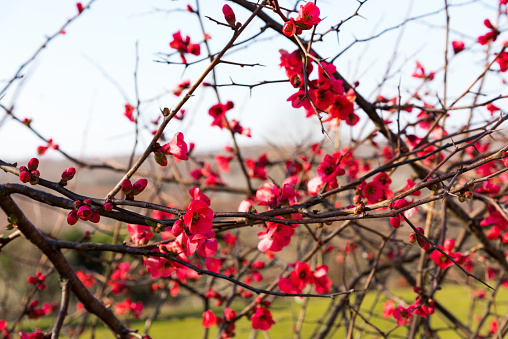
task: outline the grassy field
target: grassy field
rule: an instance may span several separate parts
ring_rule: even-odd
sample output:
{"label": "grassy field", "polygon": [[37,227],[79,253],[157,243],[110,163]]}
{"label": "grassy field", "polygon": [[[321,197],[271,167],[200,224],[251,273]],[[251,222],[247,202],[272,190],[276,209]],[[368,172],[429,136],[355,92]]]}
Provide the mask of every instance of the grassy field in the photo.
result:
{"label": "grassy field", "polygon": [[[302,305],[302,300],[290,298],[277,301],[270,307],[276,323],[268,332],[268,336],[261,332],[254,333],[248,320],[244,318],[236,324],[236,338],[275,338],[285,339],[294,338],[293,330],[298,318]],[[152,338],[201,338],[203,331],[201,324],[201,317],[202,311],[197,309],[187,309],[180,312],[165,312],[161,320],[154,322],[149,333]],[[437,293],[435,299],[443,305],[466,324],[469,310],[472,301],[469,286],[446,286]],[[385,296],[379,296],[379,301],[375,307],[371,307],[378,296],[374,291],[367,295],[362,305],[361,313],[366,316],[371,309],[373,315],[369,321],[384,332],[395,329],[388,337],[395,338],[406,337],[408,326],[397,327],[394,318],[386,319],[382,318],[382,308],[386,300]],[[301,333],[301,338],[311,338],[317,322],[326,310],[331,301],[327,299],[310,299],[306,311],[306,316]],[[460,338],[437,310],[430,325],[434,329],[439,329],[440,338]],[[501,287],[496,296],[496,310],[498,314],[505,315],[508,311],[508,290]],[[371,326],[364,326],[364,322],[357,317],[357,328],[363,329],[361,338],[373,338],[379,335]],[[399,289],[396,295],[410,304],[414,302],[415,295],[411,289]],[[335,324],[334,333],[334,338],[345,338],[345,329],[341,320]],[[111,334],[105,327],[99,327],[96,333],[96,339],[113,339]],[[487,300],[491,296],[487,291],[485,300],[478,301],[475,310],[475,315],[483,314]],[[144,321],[133,320],[129,322],[130,328],[137,328],[142,332],[144,328]],[[488,333],[491,317],[479,333],[484,334]],[[210,338],[215,338],[218,327],[210,328]],[[36,324],[44,329],[44,321]],[[86,332],[82,338],[89,338],[90,333]],[[353,294],[350,299],[353,304],[356,297]],[[148,315],[149,310],[145,310],[144,315]],[[239,310],[241,305],[232,308]],[[215,314],[220,314],[218,309]]]}

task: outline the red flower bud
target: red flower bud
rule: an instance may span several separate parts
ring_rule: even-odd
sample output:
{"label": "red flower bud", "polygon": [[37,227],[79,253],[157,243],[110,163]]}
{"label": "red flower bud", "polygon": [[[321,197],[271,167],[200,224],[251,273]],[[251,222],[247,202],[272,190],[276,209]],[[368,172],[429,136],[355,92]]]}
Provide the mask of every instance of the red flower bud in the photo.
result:
{"label": "red flower bud", "polygon": [[362,196],[358,195],[355,195],[353,198],[353,203],[356,204],[360,203],[362,199]]}
{"label": "red flower bud", "polygon": [[83,202],[84,205],[90,206],[92,205],[92,201],[89,199],[85,199]]}
{"label": "red flower bud", "polygon": [[40,172],[38,170],[34,169],[35,170],[31,170],[30,174],[31,176],[36,178],[40,177]]}
{"label": "red flower bud", "polygon": [[297,28],[295,23],[293,20],[289,20],[284,23],[282,31],[285,36],[292,37],[296,32]]}
{"label": "red flower bud", "polygon": [[33,276],[29,276],[27,279],[28,283],[31,284],[35,284],[39,281],[38,280],[37,278]]}
{"label": "red flower bud", "polygon": [[114,206],[113,205],[111,202],[107,201],[103,206],[104,210],[108,211],[108,212],[112,210]]}
{"label": "red flower bud", "polygon": [[235,25],[236,20],[235,15],[232,9],[229,5],[227,5],[227,4],[223,6],[222,10],[225,18],[228,23],[229,24],[233,26]]}
{"label": "red flower bud", "polygon": [[415,243],[417,241],[417,237],[416,232],[415,234],[414,232],[410,234],[409,237],[409,242],[411,243]]}
{"label": "red flower bud", "polygon": [[176,237],[177,237],[182,233],[183,229],[183,224],[182,220],[178,219],[174,224],[171,230],[172,234]]}
{"label": "red flower bud", "polygon": [[430,244],[424,239],[422,237],[418,237],[418,243],[421,248],[425,250],[428,250],[430,248]]}
{"label": "red flower bud", "polygon": [[62,180],[68,181],[72,179],[73,179],[74,175],[75,177],[76,171],[74,167],[70,167],[63,171],[63,172],[61,175]]}
{"label": "red flower bud", "polygon": [[77,209],[83,204],[82,201],[78,200],[74,202],[73,205],[75,209]]}
{"label": "red flower bud", "polygon": [[188,4],[187,7],[187,11],[190,11],[188,12],[194,13],[195,12],[193,8]]}
{"label": "red flower bud", "polygon": [[82,13],[84,9],[83,5],[79,2],[75,4],[77,5],[76,6],[78,10],[78,14],[81,14]]}
{"label": "red flower bud", "polygon": [[231,321],[235,319],[236,315],[236,311],[228,307],[227,306],[224,310],[224,314],[227,321]]}
{"label": "red flower bud", "polygon": [[136,195],[142,192],[146,187],[148,182],[147,179],[142,178],[144,179],[139,179],[132,187],[132,192],[135,196]]}
{"label": "red flower bud", "polygon": [[67,217],[67,222],[69,225],[73,225],[77,223],[78,219],[77,212],[76,210],[71,210]]}
{"label": "red flower bud", "polygon": [[97,211],[93,210],[92,211],[92,217],[90,219],[91,222],[94,223],[98,223],[100,220],[100,215]]}
{"label": "red flower bud", "polygon": [[167,159],[165,155],[159,151],[155,151],[157,152],[154,152],[155,161],[161,166],[165,167],[168,164]]}
{"label": "red flower bud", "polygon": [[130,180],[128,179],[124,179],[121,186],[123,187],[121,189],[124,194],[128,195],[132,190],[132,184]]}
{"label": "red flower bud", "polygon": [[20,180],[24,183],[28,182],[30,179],[30,173],[26,171],[21,171],[19,174],[19,176]]}
{"label": "red flower bud", "polygon": [[37,169],[39,164],[39,160],[36,158],[32,158],[28,163],[27,168],[28,166],[28,170],[32,171]]}
{"label": "red flower bud", "polygon": [[78,209],[77,213],[78,217],[83,220],[86,221],[90,220],[93,214],[91,208],[85,205],[83,205]]}

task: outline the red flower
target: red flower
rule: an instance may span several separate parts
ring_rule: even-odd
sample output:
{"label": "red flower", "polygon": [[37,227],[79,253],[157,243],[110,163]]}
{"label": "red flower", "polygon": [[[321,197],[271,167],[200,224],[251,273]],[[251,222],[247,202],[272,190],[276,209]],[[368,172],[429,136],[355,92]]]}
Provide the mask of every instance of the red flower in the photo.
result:
{"label": "red flower", "polygon": [[313,2],[309,2],[304,5],[301,5],[298,15],[296,19],[296,23],[300,28],[305,29],[309,29],[313,26],[318,24],[322,20],[319,18],[320,12],[319,8],[312,3]]}
{"label": "red flower", "polygon": [[128,104],[125,105],[125,109],[124,116],[126,116],[131,122],[135,122],[135,119],[133,118],[134,108],[132,105]]}
{"label": "red flower", "polygon": [[365,197],[366,197],[369,203],[369,204],[373,204],[378,202],[378,201],[382,200],[384,193],[384,189],[382,183],[378,181],[373,181],[366,184],[364,190]]}
{"label": "red flower", "polygon": [[293,19],[290,19],[284,23],[282,31],[284,35],[288,36],[289,37],[293,36],[296,33],[297,27]]}
{"label": "red flower", "polygon": [[408,323],[408,326],[411,322],[411,319],[413,315],[410,309],[407,309],[400,305],[398,305],[398,309],[393,310],[393,315],[396,320],[398,325],[401,326],[407,323]]}
{"label": "red flower", "polygon": [[315,288],[316,292],[319,293],[327,293],[330,291],[331,285],[331,279],[325,275],[328,273],[328,267],[327,265],[323,265],[318,267],[317,267],[313,273]]}
{"label": "red flower", "polygon": [[340,158],[340,154],[337,153],[332,156],[328,154],[326,154],[322,161],[318,165],[316,170],[318,175],[321,177],[322,181],[334,187],[338,185],[336,178],[337,176],[345,174],[345,170],[339,167],[338,162]]}
{"label": "red flower", "polygon": [[214,119],[210,126],[217,126],[221,128],[227,127],[225,121],[224,117],[225,117],[227,111],[233,108],[234,106],[233,102],[229,101],[225,104],[219,103],[212,106],[209,110],[208,114],[214,118],[212,119]]}
{"label": "red flower", "polygon": [[140,316],[143,310],[143,306],[141,302],[136,302],[138,303],[133,302],[128,298],[126,298],[123,302],[119,302],[114,305],[114,312],[118,315],[130,315],[134,316],[137,320]]}
{"label": "red flower", "polygon": [[146,268],[149,272],[153,278],[164,277],[168,277],[174,271],[174,267],[171,261],[167,259],[159,257],[155,257],[151,256],[152,257],[144,258],[144,264]]}
{"label": "red flower", "polygon": [[187,62],[185,58],[185,54],[189,53],[195,55],[200,55],[200,45],[191,43],[188,35],[184,41],[182,37],[180,30],[173,35],[173,41],[170,42],[169,46],[174,49],[178,50],[180,54],[182,62],[186,64]]}
{"label": "red flower", "polygon": [[492,30],[483,35],[478,37],[477,41],[482,45],[485,45],[492,41],[496,41],[497,37],[500,33],[497,28],[493,26],[489,19],[484,19],[484,25],[488,28]]}
{"label": "red flower", "polygon": [[313,277],[312,272],[308,263],[303,263],[298,260],[295,264],[295,270],[290,273],[290,278],[280,278],[278,284],[282,292],[287,293],[302,293],[302,292],[306,285],[313,282]]}
{"label": "red flower", "polygon": [[211,231],[213,226],[212,222],[214,215],[213,210],[209,208],[206,202],[202,200],[193,200],[190,204],[186,213],[183,218],[185,226],[188,228],[191,234],[202,233],[200,234],[205,234]]}
{"label": "red flower", "polygon": [[203,313],[202,324],[205,328],[210,328],[218,324],[219,320],[211,310],[208,310]]}
{"label": "red flower", "polygon": [[[190,80],[186,79],[184,80],[183,80],[178,84],[174,87],[172,91],[175,96],[180,96],[183,90],[189,88],[190,86]],[[181,114],[179,117],[175,116],[178,120],[182,120],[185,111],[180,110]]]}
{"label": "red flower", "polygon": [[395,308],[394,304],[392,300],[388,300],[385,304],[383,310],[383,317],[387,319],[391,317],[395,309]]}
{"label": "red flower", "polygon": [[412,73],[412,77],[417,78],[423,79],[425,81],[429,80],[430,81],[434,79],[435,72],[431,72],[428,74],[425,73],[425,70],[423,66],[420,62],[416,61],[416,68],[414,72]]}
{"label": "red flower", "polygon": [[308,191],[311,195],[317,195],[321,190],[324,184],[324,183],[321,176],[317,176],[309,180],[307,187]]}
{"label": "red flower", "polygon": [[256,311],[250,320],[251,320],[252,327],[253,329],[257,329],[265,331],[269,330],[274,323],[275,325],[275,322],[273,321],[271,312],[268,309],[260,307],[256,307]]}
{"label": "red flower", "polygon": [[291,226],[270,222],[269,221],[265,232],[261,232],[257,235],[261,240],[258,244],[258,248],[261,252],[265,252],[269,251],[278,252],[282,250],[286,246],[290,243],[291,238],[294,233],[294,228]]}
{"label": "red flower", "polygon": [[236,315],[236,311],[228,307],[227,306],[224,310],[224,314],[227,321],[231,321],[235,319]]}
{"label": "red flower", "polygon": [[[455,245],[455,241],[452,239],[448,239],[444,241],[444,246],[437,246],[442,249],[444,253],[453,258],[459,264],[464,261],[465,257],[461,253],[457,252],[455,253],[451,251]],[[438,267],[444,270],[449,267],[453,265],[452,261],[438,250],[434,250],[430,256],[431,258]]]}
{"label": "red flower", "polygon": [[76,274],[85,287],[90,288],[94,285],[95,281],[95,279],[93,275],[82,271],[76,271]]}
{"label": "red flower", "polygon": [[188,160],[188,147],[185,141],[184,142],[184,137],[183,133],[179,132],[175,134],[170,142],[160,147],[159,151],[165,154],[172,154],[176,158],[182,160]]}
{"label": "red flower", "polygon": [[211,203],[211,202],[210,198],[203,193],[198,187],[194,187],[188,191],[192,199],[195,200],[201,200],[205,202],[209,207]]}
{"label": "red flower", "polygon": [[506,72],[508,69],[508,53],[506,52],[501,52],[497,57],[495,61],[499,64],[500,68],[500,72]]}
{"label": "red flower", "polygon": [[464,50],[465,49],[465,45],[463,41],[459,40],[457,40],[452,42],[452,46],[455,54],[456,54]]}
{"label": "red flower", "polygon": [[131,224],[127,224],[128,232],[131,238],[134,243],[143,245],[147,244],[154,234],[151,232],[151,228],[150,226]]}

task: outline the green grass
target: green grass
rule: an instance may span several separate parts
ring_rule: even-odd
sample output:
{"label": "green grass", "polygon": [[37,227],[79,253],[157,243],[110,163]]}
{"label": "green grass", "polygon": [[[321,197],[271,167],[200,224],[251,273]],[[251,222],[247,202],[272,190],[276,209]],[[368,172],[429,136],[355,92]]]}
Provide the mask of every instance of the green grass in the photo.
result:
{"label": "green grass", "polygon": [[[198,309],[182,309],[182,312],[174,311],[163,313],[163,319],[153,323],[149,333],[152,338],[201,338],[203,331],[201,324],[201,317],[202,311]],[[276,323],[269,331],[270,338],[294,338],[293,329],[300,312],[303,300],[289,298],[280,299],[270,307]],[[446,286],[435,295],[435,300],[439,302],[462,322],[466,323],[471,301],[469,286]],[[382,318],[382,309],[387,297],[370,291],[362,304],[360,313],[366,317],[379,296],[378,302],[372,310],[373,316],[368,320],[382,331],[386,332],[394,329],[389,338],[406,337],[408,326],[397,327],[394,318],[386,319]],[[307,307],[305,321],[302,328],[302,338],[310,338],[316,323],[326,310],[331,300],[326,299],[310,299]],[[431,328],[440,330],[439,335],[443,338],[461,338],[451,327],[438,310],[431,320]],[[496,297],[496,311],[501,315],[508,313],[508,289],[500,288]],[[236,338],[251,338],[252,329],[249,320],[243,317],[236,325]],[[356,327],[364,330],[362,338],[373,338],[378,334],[372,326],[366,325],[361,318],[357,318]],[[411,289],[400,289],[395,292],[396,296],[403,299],[409,304],[413,303],[416,295]],[[96,339],[109,339],[114,338],[109,331],[101,325],[97,330]],[[341,338],[346,336],[343,321],[335,322],[335,326],[339,325],[333,338]],[[129,321],[129,328],[138,329],[142,332],[144,328],[144,321],[133,320]],[[479,301],[475,310],[476,315],[483,314],[487,300]],[[488,330],[492,318],[489,318],[480,333],[485,335]],[[215,327],[210,329],[210,338],[215,338],[218,329]],[[354,304],[356,296],[351,294],[349,303]],[[265,338],[260,331],[255,338]],[[218,315],[222,309],[217,309],[214,314]],[[242,305],[236,305],[235,309],[240,310]],[[83,338],[89,338],[89,333],[85,333]],[[43,328],[47,327],[42,325],[47,319],[42,323],[37,325]],[[149,310],[145,310],[144,315],[148,315]],[[486,298],[488,299],[490,295],[487,291]]]}

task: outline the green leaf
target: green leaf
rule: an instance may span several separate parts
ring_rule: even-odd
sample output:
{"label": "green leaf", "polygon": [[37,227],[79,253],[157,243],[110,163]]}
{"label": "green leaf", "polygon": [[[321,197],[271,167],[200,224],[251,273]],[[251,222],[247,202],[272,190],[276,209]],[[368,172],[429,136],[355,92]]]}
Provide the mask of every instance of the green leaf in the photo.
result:
{"label": "green leaf", "polygon": [[145,219],[146,222],[149,226],[153,227],[157,227],[158,223],[151,220]]}

